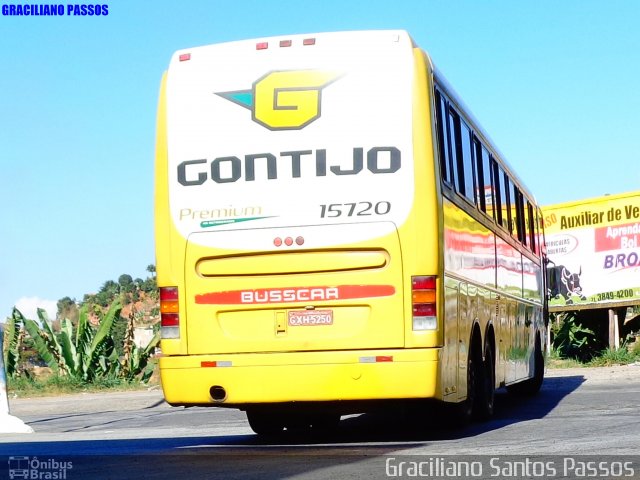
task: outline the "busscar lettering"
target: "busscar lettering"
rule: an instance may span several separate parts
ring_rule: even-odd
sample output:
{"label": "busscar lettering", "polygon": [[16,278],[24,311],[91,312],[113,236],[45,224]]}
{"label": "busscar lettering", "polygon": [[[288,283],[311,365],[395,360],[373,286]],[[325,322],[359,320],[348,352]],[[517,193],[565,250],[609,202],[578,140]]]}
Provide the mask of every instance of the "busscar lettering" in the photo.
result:
{"label": "busscar lettering", "polygon": [[339,289],[335,287],[324,287],[320,288],[277,289],[267,290],[260,290],[244,291],[240,292],[241,303],[249,304],[260,303],[290,302],[301,301],[307,301],[337,299],[339,298]]}
{"label": "busscar lettering", "polygon": [[[217,183],[232,183],[244,178],[248,183],[257,179],[277,180],[281,176],[285,161],[292,178],[300,178],[303,174],[302,163],[314,163],[307,170],[307,175],[313,174],[317,177],[323,177],[330,173],[337,176],[356,175],[364,171],[365,167],[364,147],[353,148],[350,158],[339,158],[335,164],[327,166],[327,149],[284,151],[277,156],[272,153],[259,153],[243,155],[242,159],[237,156],[217,157],[210,161],[205,159],[186,160],[177,165],[177,179],[180,184],[187,187],[204,185],[208,180]],[[370,148],[366,154],[366,170],[373,174],[392,174],[401,169],[401,152],[397,147],[381,146]]]}

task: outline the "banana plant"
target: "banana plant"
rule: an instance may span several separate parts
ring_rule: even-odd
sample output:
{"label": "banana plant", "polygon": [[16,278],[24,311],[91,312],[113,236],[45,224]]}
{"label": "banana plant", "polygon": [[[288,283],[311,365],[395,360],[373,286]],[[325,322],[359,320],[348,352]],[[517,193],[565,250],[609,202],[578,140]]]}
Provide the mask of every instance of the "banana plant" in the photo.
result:
{"label": "banana plant", "polygon": [[25,329],[34,342],[34,345],[39,355],[52,370],[55,373],[67,374],[70,373],[64,359],[62,348],[54,332],[45,310],[38,308],[37,313],[40,321],[40,325],[35,320],[23,318],[23,322]]}
{"label": "banana plant", "polygon": [[129,381],[133,380],[140,375],[142,383],[146,383],[153,373],[153,365],[148,367],[148,361],[158,345],[160,341],[160,334],[159,330],[144,348],[138,347],[134,341],[134,323],[137,313],[134,307],[132,308],[129,316],[126,333],[124,338],[123,355],[120,365],[120,377]]}
{"label": "banana plant", "polygon": [[124,357],[122,362],[121,377],[130,381],[134,380],[137,376],[141,375],[140,381],[146,384],[153,372],[153,366],[149,366],[148,362],[155,349],[158,345],[160,341],[160,332],[158,331],[145,347],[141,348],[134,344],[131,345],[129,354]]}
{"label": "banana plant", "polygon": [[5,327],[4,336],[6,347],[4,354],[4,361],[7,377],[15,377],[18,371],[19,359],[19,353],[22,337],[21,330],[24,322],[24,318],[22,314],[18,309],[14,307],[12,313],[11,317],[8,318]]}
{"label": "banana plant", "polygon": [[118,318],[122,307],[119,302],[114,302],[100,321],[98,328],[94,330],[89,321],[89,317],[86,306],[81,309],[77,328],[74,336],[72,322],[68,319],[64,319],[61,323],[61,331],[59,335],[54,332],[46,312],[42,309],[37,309],[40,325],[32,320],[24,320],[25,328],[34,341],[37,351],[41,357],[53,371],[68,375],[88,383],[98,377],[111,375],[117,376],[117,369],[118,359],[114,347],[111,333],[115,319]]}
{"label": "banana plant", "polygon": [[125,343],[125,355],[120,360],[114,341],[113,333],[115,322],[120,316],[122,308],[120,301],[115,301],[101,318],[96,329],[89,320],[89,313],[86,305],[80,309],[78,323],[75,329],[71,321],[65,318],[61,323],[60,332],[55,332],[45,310],[37,309],[39,322],[27,319],[16,309],[9,323],[9,345],[6,364],[11,366],[12,372],[17,369],[20,328],[21,324],[32,339],[39,356],[57,375],[68,375],[88,384],[99,378],[120,378],[131,381],[140,376],[143,383],[151,376],[153,369],[149,367],[149,360],[160,340],[160,333],[157,333],[145,348],[137,347],[133,341],[133,315],[130,320],[130,328]]}
{"label": "banana plant", "polygon": [[97,330],[93,329],[89,321],[89,315],[86,307],[81,307],[77,328],[74,336],[73,327],[70,320],[64,319],[61,325],[60,342],[64,346],[63,351],[65,362],[69,367],[71,375],[85,382],[90,381],[98,377],[117,375],[117,368],[113,368],[117,361],[117,356],[112,338],[112,332],[115,320],[119,317],[122,308],[119,302],[113,302],[107,312],[101,319]]}

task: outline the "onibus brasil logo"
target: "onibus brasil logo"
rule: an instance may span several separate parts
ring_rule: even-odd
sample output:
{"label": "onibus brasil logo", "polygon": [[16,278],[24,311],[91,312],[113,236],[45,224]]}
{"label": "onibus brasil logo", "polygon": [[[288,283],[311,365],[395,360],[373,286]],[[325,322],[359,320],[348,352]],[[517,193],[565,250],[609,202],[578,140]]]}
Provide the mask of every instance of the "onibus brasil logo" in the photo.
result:
{"label": "onibus brasil logo", "polygon": [[254,82],[251,89],[216,93],[217,95],[251,111],[253,121],[271,130],[300,130],[321,117],[321,90],[339,78],[339,74],[334,72],[318,70],[296,70],[294,71],[275,71],[268,73]]}

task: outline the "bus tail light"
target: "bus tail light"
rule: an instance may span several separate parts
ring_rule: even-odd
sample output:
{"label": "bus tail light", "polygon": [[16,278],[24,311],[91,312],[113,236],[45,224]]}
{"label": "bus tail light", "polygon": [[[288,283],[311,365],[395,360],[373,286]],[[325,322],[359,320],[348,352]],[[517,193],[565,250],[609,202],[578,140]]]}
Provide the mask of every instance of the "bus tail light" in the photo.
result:
{"label": "bus tail light", "polygon": [[436,281],[436,276],[414,276],[412,279],[412,327],[414,331],[437,330],[437,318],[436,314],[437,310]]}
{"label": "bus tail light", "polygon": [[161,326],[161,337],[167,339],[176,339],[180,338],[180,333],[179,328],[180,324],[178,287],[160,287],[160,304]]}

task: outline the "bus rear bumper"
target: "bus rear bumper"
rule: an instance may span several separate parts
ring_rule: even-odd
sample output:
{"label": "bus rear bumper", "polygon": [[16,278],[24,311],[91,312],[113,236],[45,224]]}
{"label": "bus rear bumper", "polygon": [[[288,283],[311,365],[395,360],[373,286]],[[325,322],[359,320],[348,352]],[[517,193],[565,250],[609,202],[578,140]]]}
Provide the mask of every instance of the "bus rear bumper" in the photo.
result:
{"label": "bus rear bumper", "polygon": [[257,404],[291,402],[329,402],[362,400],[440,398],[439,367],[439,348],[421,349],[277,353],[168,356],[160,358],[160,369],[162,384],[166,401],[174,405],[205,405],[242,408],[249,404]]}

